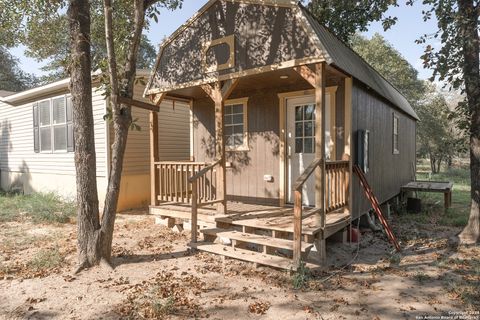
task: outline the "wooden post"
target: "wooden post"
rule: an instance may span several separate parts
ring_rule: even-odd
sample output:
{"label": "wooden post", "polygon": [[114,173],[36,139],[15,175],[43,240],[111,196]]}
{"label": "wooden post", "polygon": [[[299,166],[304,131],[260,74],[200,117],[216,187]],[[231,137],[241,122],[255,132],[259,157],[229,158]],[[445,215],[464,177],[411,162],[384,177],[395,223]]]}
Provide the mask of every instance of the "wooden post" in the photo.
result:
{"label": "wooden post", "polygon": [[222,199],[223,201],[217,204],[217,212],[221,214],[225,214],[227,209],[226,198],[226,163],[225,150],[224,127],[224,100],[221,94],[220,88],[220,84],[218,82],[215,86],[216,95],[215,93],[216,99],[214,100],[215,106],[215,130],[216,152],[217,158],[221,160],[220,163],[220,167],[217,171],[216,181],[217,183],[217,199]]}
{"label": "wooden post", "polygon": [[201,87],[210,97],[214,101],[215,109],[215,130],[216,152],[217,159],[220,159],[220,167],[216,174],[216,183],[217,181],[216,189],[217,191],[216,196],[217,200],[223,200],[217,204],[217,212],[224,215],[227,211],[226,172],[226,161],[225,150],[224,127],[224,106],[225,102],[232,92],[238,83],[237,78],[232,80],[228,80],[221,86],[220,82],[216,82],[213,86],[209,85],[202,85]]}
{"label": "wooden post", "polygon": [[192,183],[192,206],[191,227],[191,243],[196,243],[197,241],[197,224],[198,204],[197,185],[197,180],[195,179]]}
{"label": "wooden post", "polygon": [[[315,172],[315,206],[319,209],[315,215],[316,222],[320,227],[325,228],[326,224],[325,193],[326,178],[325,173],[325,113],[326,68],[324,62],[315,65],[315,71],[304,65],[296,67],[293,69],[315,89],[315,158],[322,160]],[[315,244],[319,253],[320,258],[320,262],[323,266],[326,262],[326,246],[323,232],[317,236]]]}
{"label": "wooden post", "polygon": [[159,177],[157,173],[155,162],[159,161],[158,146],[158,114],[154,111],[150,111],[150,118],[149,116],[150,124],[150,160],[151,168],[150,166],[151,188],[151,205],[154,206],[158,205],[158,199],[157,197],[158,193]]}
{"label": "wooden post", "polygon": [[352,149],[353,145],[352,124],[352,79],[352,77],[345,78],[345,117],[344,132],[345,136],[344,138],[345,142],[344,155],[345,160],[349,160],[348,177],[348,185],[346,186],[347,190],[347,204],[350,215],[352,215],[353,207],[353,186],[352,188],[353,180],[353,168]]}
{"label": "wooden post", "polygon": [[293,251],[293,269],[296,270],[300,267],[301,259],[301,253],[302,231],[302,190],[294,190],[294,228]]}
{"label": "wooden post", "polygon": [[321,209],[317,215],[317,221],[321,227],[325,228],[325,186],[326,182],[325,177],[325,119],[325,90],[326,84],[325,67],[325,63],[316,64],[315,73],[315,155],[317,159],[321,159],[322,161],[315,172],[315,179],[316,183],[315,192],[315,201],[316,207]]}

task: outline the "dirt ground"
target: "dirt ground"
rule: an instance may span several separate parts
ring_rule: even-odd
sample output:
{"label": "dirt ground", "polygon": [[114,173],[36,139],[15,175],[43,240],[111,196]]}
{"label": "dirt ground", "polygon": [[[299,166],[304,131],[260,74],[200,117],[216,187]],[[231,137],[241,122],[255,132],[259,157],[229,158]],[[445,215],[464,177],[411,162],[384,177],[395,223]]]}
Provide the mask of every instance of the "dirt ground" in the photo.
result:
{"label": "dirt ground", "polygon": [[[328,243],[328,250],[331,266],[328,272],[314,274],[302,273],[292,277],[305,286],[297,290],[293,289],[291,273],[253,265],[204,253],[191,253],[187,248],[188,234],[175,232],[154,224],[153,217],[138,212],[118,215],[114,241],[114,272],[100,266],[73,276],[76,256],[75,225],[41,225],[28,222],[8,222],[0,225],[0,319],[141,319],[145,318],[188,319],[197,318],[224,319],[415,319],[419,316],[435,316],[457,312],[480,312],[480,252],[479,248],[450,248],[446,239],[458,232],[456,228],[404,223],[400,225],[394,224],[395,233],[399,236],[404,250],[401,255],[394,254],[383,233],[363,232],[360,244]],[[350,267],[341,268],[355,257],[354,263]]]}

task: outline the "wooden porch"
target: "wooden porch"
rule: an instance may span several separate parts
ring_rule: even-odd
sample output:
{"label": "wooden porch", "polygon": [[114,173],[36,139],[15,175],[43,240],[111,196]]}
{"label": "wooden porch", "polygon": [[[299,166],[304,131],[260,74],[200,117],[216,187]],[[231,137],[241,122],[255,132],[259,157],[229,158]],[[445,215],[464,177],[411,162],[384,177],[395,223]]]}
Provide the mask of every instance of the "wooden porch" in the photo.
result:
{"label": "wooden porch", "polygon": [[[154,171],[156,204],[150,207],[150,213],[156,215],[168,228],[176,225],[181,229],[189,229],[192,233],[191,246],[200,250],[261,264],[287,269],[296,269],[295,258],[308,263],[310,267],[321,264],[323,259],[321,242],[337,232],[344,230],[351,222],[349,207],[350,161],[327,161],[325,165],[325,180],[326,184],[325,195],[325,216],[321,218],[321,209],[301,206],[303,184],[322,162],[315,160],[298,180],[295,189],[295,205],[273,206],[227,201],[217,197],[217,173],[219,162],[212,163],[186,162],[155,162]],[[227,209],[223,212],[216,206],[222,202]],[[311,255],[310,251],[315,245],[318,255]]]}
{"label": "wooden porch", "polygon": [[[197,235],[201,235],[199,241],[190,245],[200,250],[223,255],[238,259],[285,269],[294,269],[293,256],[295,229],[294,231],[294,210],[293,206],[284,207],[249,204],[227,201],[228,210],[227,214],[218,214],[215,205],[206,205],[198,209],[197,222],[198,230]],[[302,231],[301,254],[302,260],[312,267],[321,263],[319,257],[310,253],[317,239],[325,239],[336,233],[345,229],[350,223],[350,213],[344,207],[330,212],[326,215],[325,227],[321,226],[315,214],[318,210],[311,208],[305,208],[305,212],[302,218]],[[187,204],[166,202],[150,208],[150,213],[163,220],[164,224],[170,227],[177,226],[181,229],[192,230],[191,215],[191,205]]]}
{"label": "wooden porch", "polygon": [[[350,187],[352,172],[351,149],[351,97],[352,79],[324,62],[310,64],[294,65],[289,68],[185,87],[156,94],[151,97],[153,103],[158,106],[163,99],[191,99],[192,113],[211,110],[202,114],[203,121],[197,121],[205,128],[208,121],[211,125],[211,131],[200,133],[192,130],[192,161],[158,162],[158,143],[157,112],[151,111],[151,213],[160,216],[168,226],[181,225],[191,228],[191,246],[198,249],[267,265],[295,270],[303,263],[311,260],[310,250],[315,246],[317,253],[317,263],[323,266],[326,262],[326,239],[334,233],[344,230],[351,220],[351,196]],[[232,150],[226,150],[225,111],[229,101],[247,97],[251,107],[255,107],[254,100],[259,89],[279,93],[268,101],[279,106],[274,112],[279,126],[272,139],[278,142],[278,167],[261,174],[264,179],[273,179],[277,183],[265,195],[274,206],[261,206],[253,200],[254,205],[228,201],[243,194],[227,193],[227,172],[236,161],[230,162]],[[308,123],[313,130],[302,129],[303,140],[312,142],[298,150],[292,141],[297,137],[296,128],[288,136],[287,119],[291,119],[290,123]],[[307,110],[305,103],[311,106],[308,113],[304,111],[300,120],[287,114],[289,98],[308,95],[309,102],[291,106],[289,110]],[[336,96],[330,96],[329,108],[326,107],[328,88],[340,88],[342,112],[336,118]],[[287,164],[292,155],[305,154],[305,162],[295,167],[298,172],[289,176]],[[335,141],[337,124],[343,127],[341,143]],[[252,136],[247,130],[243,137],[248,141]],[[235,183],[245,185],[244,181],[237,176]],[[242,126],[248,127],[248,120],[243,119]],[[264,153],[269,152],[258,145],[257,149]],[[200,135],[202,139],[195,140],[195,135]],[[193,161],[196,159],[210,159],[206,161]],[[331,134],[327,141],[326,130]],[[244,154],[250,151],[235,150]],[[201,234],[203,242],[197,242]],[[265,130],[262,126],[256,132]]]}

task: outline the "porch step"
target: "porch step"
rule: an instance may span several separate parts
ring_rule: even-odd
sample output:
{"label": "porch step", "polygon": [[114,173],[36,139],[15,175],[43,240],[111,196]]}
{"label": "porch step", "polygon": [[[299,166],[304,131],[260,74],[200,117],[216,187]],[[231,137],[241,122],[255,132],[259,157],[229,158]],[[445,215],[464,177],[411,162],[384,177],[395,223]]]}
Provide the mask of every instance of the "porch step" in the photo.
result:
{"label": "porch step", "polygon": [[[220,255],[226,256],[228,257],[259,264],[288,270],[292,269],[293,263],[291,259],[286,258],[278,256],[270,255],[265,254],[243,249],[235,248],[219,244],[205,243],[196,243],[194,244],[190,244],[191,248],[195,248],[198,250]],[[315,268],[319,266],[311,264],[306,264],[306,268]]]}
{"label": "porch step", "polygon": [[[150,214],[155,215],[167,217],[187,220],[191,220],[191,207],[184,205],[170,205],[166,204],[168,205],[150,206],[149,211]],[[200,210],[197,216],[197,220],[215,224],[216,218],[220,217],[224,217],[224,215],[216,215],[216,211],[212,210]]]}
{"label": "porch step", "polygon": [[[226,238],[239,241],[261,245],[274,248],[278,248],[282,249],[293,250],[293,241],[285,239],[275,238],[267,236],[248,233],[244,233],[234,230],[229,230],[217,228],[212,229],[206,229],[200,230],[203,234],[214,236]],[[304,252],[309,252],[313,245],[314,244],[310,243],[302,242],[301,251]]]}
{"label": "porch step", "polygon": [[[316,223],[316,218],[312,215],[305,214],[304,218],[302,221],[302,235],[314,236],[319,234],[325,239],[350,223],[351,218],[349,212],[344,208],[326,214],[326,227],[322,234],[322,228]],[[287,216],[268,218],[237,220],[231,221],[231,224],[235,226],[248,227],[257,229],[278,231],[282,232],[293,233],[293,215],[291,216]],[[217,222],[222,220],[217,219]]]}

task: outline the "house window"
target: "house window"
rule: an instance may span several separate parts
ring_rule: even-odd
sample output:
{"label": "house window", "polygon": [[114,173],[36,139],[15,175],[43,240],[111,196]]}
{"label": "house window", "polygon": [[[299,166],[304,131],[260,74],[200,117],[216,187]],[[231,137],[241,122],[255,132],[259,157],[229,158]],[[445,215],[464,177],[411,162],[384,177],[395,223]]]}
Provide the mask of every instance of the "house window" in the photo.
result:
{"label": "house window", "polygon": [[34,140],[34,151],[43,153],[60,152],[69,152],[73,151],[73,120],[71,102],[70,97],[63,96],[42,101],[34,105],[33,110]]}
{"label": "house window", "polygon": [[248,150],[247,120],[247,106],[248,98],[240,99],[230,100],[226,101],[225,108],[224,122],[225,130],[225,139],[226,149],[232,151],[237,151]]}
{"label": "house window", "polygon": [[310,104],[308,105],[295,106],[295,153],[307,153],[311,154],[315,153],[315,104]]}
{"label": "house window", "polygon": [[395,114],[393,114],[393,154],[399,154],[399,139],[398,135],[399,129],[399,117]]}

